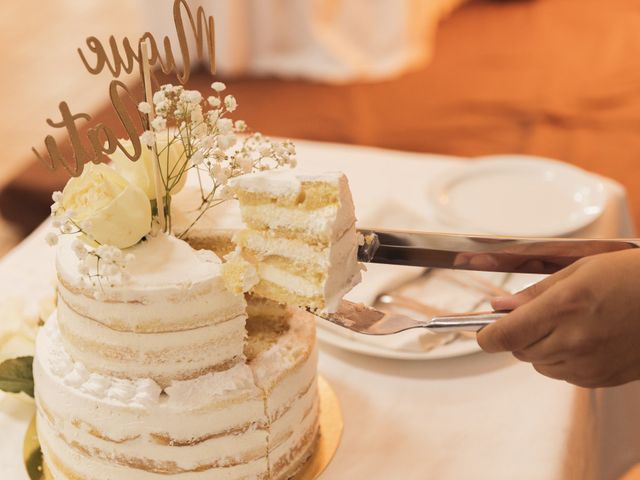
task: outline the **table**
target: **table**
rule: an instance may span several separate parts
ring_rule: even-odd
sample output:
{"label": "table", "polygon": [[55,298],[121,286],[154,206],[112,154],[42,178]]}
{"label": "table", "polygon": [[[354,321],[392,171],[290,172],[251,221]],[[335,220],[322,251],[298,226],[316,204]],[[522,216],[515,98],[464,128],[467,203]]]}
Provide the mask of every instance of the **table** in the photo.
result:
{"label": "table", "polygon": [[[564,479],[601,480],[616,479],[640,459],[640,381],[610,389],[584,389],[540,376],[527,364],[520,363],[507,354],[490,355],[482,353],[452,359],[422,362],[395,361],[362,356],[322,344],[320,371],[334,387],[342,405],[345,427],[342,443],[335,458],[322,477],[328,479],[433,479],[444,480],[489,479]],[[429,179],[448,168],[457,167],[462,160],[458,158],[309,142],[297,142],[300,162],[303,168],[345,171],[349,177],[358,212],[374,211],[388,203],[388,194],[400,195],[419,208],[425,222],[412,228],[435,228],[434,214],[425,202],[425,190]],[[54,273],[53,252],[43,241],[48,226],[44,225],[0,262],[0,301],[12,295],[25,295],[47,288]],[[0,400],[0,470],[7,479],[25,480],[21,462],[21,437],[32,414],[33,405],[5,395]],[[606,180],[610,201],[602,217],[578,234],[587,236],[630,236],[633,232],[627,209],[625,192],[617,183]],[[387,218],[380,227],[399,227],[395,218]]]}

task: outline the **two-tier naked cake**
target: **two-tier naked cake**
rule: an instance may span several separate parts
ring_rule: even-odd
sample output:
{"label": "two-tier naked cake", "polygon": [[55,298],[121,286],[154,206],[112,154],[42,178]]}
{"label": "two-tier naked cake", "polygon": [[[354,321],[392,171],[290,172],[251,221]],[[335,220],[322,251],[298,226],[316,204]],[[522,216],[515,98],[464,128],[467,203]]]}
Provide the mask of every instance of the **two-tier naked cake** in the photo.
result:
{"label": "two-tier naked cake", "polygon": [[303,310],[281,304],[330,309],[358,279],[353,206],[343,175],[304,177],[258,174],[237,182],[247,229],[236,234],[239,252],[254,267],[258,277],[243,288],[227,289],[220,258],[210,250],[196,250],[184,241],[164,233],[148,234],[137,244],[124,250],[127,282],[115,283],[94,278],[87,281],[87,269],[73,237],[61,238],[57,252],[59,288],[58,310],[39,333],[34,364],[38,432],[46,464],[54,480],[221,479],[291,479],[313,452],[318,436],[317,354],[314,317]]}

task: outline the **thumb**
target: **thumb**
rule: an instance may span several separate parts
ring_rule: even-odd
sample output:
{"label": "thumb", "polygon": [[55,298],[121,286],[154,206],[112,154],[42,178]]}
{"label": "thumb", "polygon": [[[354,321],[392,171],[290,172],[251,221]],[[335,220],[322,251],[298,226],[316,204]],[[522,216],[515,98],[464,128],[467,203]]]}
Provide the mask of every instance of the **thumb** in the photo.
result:
{"label": "thumb", "polygon": [[559,281],[565,278],[579,268],[579,264],[577,262],[573,264],[539,282],[532,285],[512,295],[494,297],[491,302],[492,308],[497,311],[511,311],[539,296]]}

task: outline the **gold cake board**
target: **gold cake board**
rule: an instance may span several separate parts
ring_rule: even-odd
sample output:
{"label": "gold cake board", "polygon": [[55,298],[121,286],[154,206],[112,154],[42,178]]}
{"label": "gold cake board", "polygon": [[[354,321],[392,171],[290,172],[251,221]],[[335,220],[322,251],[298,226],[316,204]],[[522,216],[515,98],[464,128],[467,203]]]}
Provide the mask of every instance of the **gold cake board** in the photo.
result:
{"label": "gold cake board", "polygon": [[[324,377],[319,376],[318,385],[320,404],[320,434],[316,448],[314,452],[300,472],[294,476],[293,480],[313,480],[318,478],[331,461],[339,445],[343,429],[343,420],[339,402],[336,395],[331,386]],[[25,467],[31,480],[53,480],[47,472],[46,465],[43,465],[41,449],[37,436],[34,416],[29,425],[24,440],[23,452]]]}

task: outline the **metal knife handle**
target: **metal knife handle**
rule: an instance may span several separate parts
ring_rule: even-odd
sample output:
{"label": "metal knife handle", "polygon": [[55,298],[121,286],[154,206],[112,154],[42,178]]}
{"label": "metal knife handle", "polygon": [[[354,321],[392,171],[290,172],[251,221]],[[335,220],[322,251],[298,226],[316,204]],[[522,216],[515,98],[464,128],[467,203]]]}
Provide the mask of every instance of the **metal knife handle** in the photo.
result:
{"label": "metal knife handle", "polygon": [[455,315],[450,315],[433,317],[431,321],[425,326],[436,333],[458,332],[461,331],[476,332],[486,326],[491,324],[508,314],[508,312],[481,312]]}

